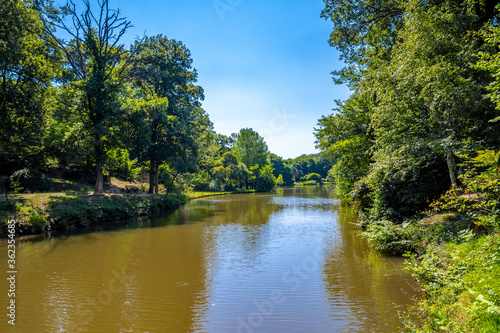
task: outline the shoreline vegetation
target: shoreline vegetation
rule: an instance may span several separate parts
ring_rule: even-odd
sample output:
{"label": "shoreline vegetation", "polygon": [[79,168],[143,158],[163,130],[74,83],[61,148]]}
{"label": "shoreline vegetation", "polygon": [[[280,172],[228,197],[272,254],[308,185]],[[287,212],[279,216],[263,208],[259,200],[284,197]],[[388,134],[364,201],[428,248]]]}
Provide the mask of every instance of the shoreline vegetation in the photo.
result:
{"label": "shoreline vegetation", "polygon": [[0,240],[7,238],[7,221],[16,220],[16,237],[35,236],[57,237],[62,235],[86,233],[108,228],[118,229],[122,224],[128,220],[141,217],[150,217],[179,208],[191,200],[233,194],[255,193],[255,190],[236,190],[231,192],[199,192],[164,194],[126,194],[108,193],[100,195],[88,194],[44,193],[21,195],[5,195],[0,198],[0,212],[3,223],[0,224]]}
{"label": "shoreline vegetation", "polygon": [[[90,186],[69,180],[50,178],[51,182],[61,191],[53,192],[21,194],[12,193],[0,196],[0,217],[4,223],[0,223],[0,240],[7,238],[7,221],[16,220],[16,237],[35,236],[57,237],[63,235],[91,232],[110,227],[119,229],[123,222],[134,218],[155,216],[162,213],[175,210],[192,200],[234,194],[243,194],[256,193],[255,189],[235,189],[231,191],[187,191],[167,194],[129,193],[131,189],[139,189],[137,185],[129,182],[113,179],[106,186],[107,192],[100,195],[93,194]],[[309,186],[322,185],[322,181],[305,180],[301,182],[297,182],[292,186]]]}
{"label": "shoreline vegetation", "polygon": [[322,16],[333,25],[329,41],[341,54],[346,67],[333,72],[335,83],[348,85],[352,93],[348,100],[338,102],[334,113],[321,117],[315,130],[316,142],[323,156],[334,164],[328,173],[342,202],[352,204],[359,213],[364,235],[377,250],[407,256],[406,267],[418,281],[425,294],[405,313],[403,332],[463,332],[471,333],[500,332],[500,181],[500,25],[500,6],[497,1],[381,1],[376,4],[367,0],[341,2],[333,0],[326,0]]}

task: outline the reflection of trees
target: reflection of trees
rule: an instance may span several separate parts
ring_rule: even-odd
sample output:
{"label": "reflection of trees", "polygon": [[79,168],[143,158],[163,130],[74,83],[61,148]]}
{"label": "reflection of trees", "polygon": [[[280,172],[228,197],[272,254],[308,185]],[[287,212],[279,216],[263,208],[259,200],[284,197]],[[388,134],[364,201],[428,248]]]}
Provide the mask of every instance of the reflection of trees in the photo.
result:
{"label": "reflection of trees", "polygon": [[329,294],[330,303],[334,312],[337,305],[350,309],[351,321],[348,325],[350,331],[369,332],[394,332],[401,324],[396,311],[404,309],[397,309],[394,304],[410,304],[412,296],[416,294],[416,283],[402,268],[401,258],[386,257],[372,249],[368,248],[367,243],[350,223],[355,221],[356,217],[348,209],[339,207],[338,221],[340,234],[326,254],[324,266],[324,279],[326,288]]}
{"label": "reflection of trees", "polygon": [[205,235],[206,249],[211,253],[207,254],[212,258],[211,262],[216,266],[221,260],[228,262],[222,256],[229,258],[230,262],[243,263],[248,267],[254,267],[258,262],[261,251],[269,241],[269,229],[267,224],[273,214],[278,212],[283,208],[272,201],[272,196],[265,194],[251,194],[216,198],[212,201],[206,201],[199,205],[187,206],[184,213],[193,222],[192,208],[196,210],[205,209],[212,213],[198,220],[206,223]]}
{"label": "reflection of trees", "polygon": [[[93,234],[50,241],[23,244],[18,250],[18,278],[19,292],[16,296],[17,303],[23,305],[18,308],[18,327],[20,331],[35,332],[71,331],[72,325],[88,320],[89,324],[81,326],[91,332],[123,332],[127,331],[174,332],[191,332],[206,307],[208,281],[203,235],[204,225],[187,226],[173,228],[149,229]],[[108,289],[109,282],[114,278],[113,271],[121,273],[124,268],[128,281],[120,292],[113,293],[111,303],[100,306],[96,298],[100,291]],[[5,283],[1,281],[0,286],[5,289]],[[99,311],[94,310],[96,306],[100,307]],[[124,286],[118,282],[117,287]]]}

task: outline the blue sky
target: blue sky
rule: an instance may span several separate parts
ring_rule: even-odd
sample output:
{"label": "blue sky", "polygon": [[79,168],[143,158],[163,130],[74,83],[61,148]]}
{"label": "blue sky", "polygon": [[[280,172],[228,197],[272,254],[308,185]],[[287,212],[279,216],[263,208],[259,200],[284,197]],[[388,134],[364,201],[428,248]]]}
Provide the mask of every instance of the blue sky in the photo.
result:
{"label": "blue sky", "polygon": [[327,44],[332,25],[319,17],[324,4],[322,0],[271,0],[174,0],[154,1],[110,0],[111,8],[120,8],[122,15],[132,21],[134,28],[130,29],[123,41],[127,44],[137,36],[163,34],[170,38],[180,40],[190,49],[199,77],[199,83],[205,90],[204,109],[208,112],[217,132],[228,135],[246,127],[252,128],[264,136],[271,152],[287,158],[315,152],[313,130],[322,115],[331,114],[335,99],[345,100],[350,94],[347,87],[334,85],[330,72],[342,68],[338,52]]}

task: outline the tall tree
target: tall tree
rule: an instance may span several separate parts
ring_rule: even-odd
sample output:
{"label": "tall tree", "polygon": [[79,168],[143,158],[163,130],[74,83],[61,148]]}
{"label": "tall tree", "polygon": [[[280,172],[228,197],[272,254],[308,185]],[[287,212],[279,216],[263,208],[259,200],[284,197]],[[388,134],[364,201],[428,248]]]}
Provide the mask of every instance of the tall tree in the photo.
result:
{"label": "tall tree", "polygon": [[[161,162],[169,159],[171,163],[182,166],[187,164],[178,162],[186,159],[186,154],[196,155],[196,133],[204,121],[204,112],[201,108],[201,102],[204,98],[203,89],[197,85],[197,71],[192,68],[192,62],[191,53],[181,41],[170,39],[162,35],[146,37],[143,42],[136,44],[135,49],[133,63],[129,74],[138,87],[148,94],[168,99],[168,107],[150,119],[150,143],[148,150],[150,165],[150,185],[149,192],[153,194],[158,185],[158,171]],[[174,122],[166,122],[167,119],[174,119]]]}
{"label": "tall tree", "polygon": [[13,1],[2,1],[0,5],[0,146],[0,167],[5,171],[17,167],[40,163],[42,158],[42,138],[46,121],[47,99],[51,85],[51,79],[56,76],[57,53],[43,40],[43,26],[39,18],[37,10],[33,1],[11,0]]}
{"label": "tall tree", "polygon": [[443,154],[448,164],[450,182],[457,186],[457,177],[455,163],[455,151],[464,139],[475,138],[479,140],[492,136],[496,129],[486,122],[491,119],[492,105],[484,98],[486,82],[483,75],[471,66],[475,61],[475,47],[479,41],[471,33],[481,26],[480,20],[485,8],[478,7],[478,12],[464,10],[465,4],[447,3],[437,4],[430,8],[423,7],[419,1],[409,1],[406,5],[406,19],[399,35],[401,41],[392,49],[390,61],[378,62],[365,75],[364,89],[378,98],[372,123],[380,150],[386,150],[385,158],[396,153],[391,147],[398,147],[424,145]]}
{"label": "tall tree", "polygon": [[[125,72],[130,62],[130,57],[124,45],[119,41],[131,26],[131,22],[120,16],[119,10],[109,9],[109,0],[97,0],[98,8],[94,13],[91,7],[90,0],[82,0],[84,8],[83,13],[79,14],[75,3],[71,0],[54,12],[47,11],[44,16],[45,30],[50,37],[48,40],[65,54],[68,66],[72,75],[72,85],[81,91],[80,102],[83,122],[85,123],[87,132],[92,139],[96,169],[96,176],[95,193],[103,193],[103,166],[106,153],[106,144],[110,129],[116,121],[118,113],[117,95],[123,82],[126,77]],[[63,34],[69,35],[71,40],[64,40]]]}
{"label": "tall tree", "polygon": [[261,167],[270,163],[269,158],[269,153],[267,145],[263,137],[260,136],[257,132],[250,128],[244,128],[238,133],[233,135],[235,139],[233,150],[239,161],[246,165],[249,169],[254,166],[257,165]]}

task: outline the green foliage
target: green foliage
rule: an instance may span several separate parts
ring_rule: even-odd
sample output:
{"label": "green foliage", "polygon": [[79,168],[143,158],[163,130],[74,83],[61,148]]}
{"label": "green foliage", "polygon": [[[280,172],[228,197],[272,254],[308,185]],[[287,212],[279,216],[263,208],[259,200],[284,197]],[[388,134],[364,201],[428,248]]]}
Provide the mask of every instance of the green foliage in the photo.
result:
{"label": "green foliage", "polygon": [[187,197],[183,195],[164,195],[152,197],[136,196],[119,196],[115,195],[110,197],[72,198],[58,198],[53,199],[49,206],[49,218],[51,222],[51,232],[54,234],[61,234],[79,232],[107,224],[134,217],[146,215],[151,215],[163,211],[177,208],[187,201]]}
{"label": "green foliage", "polygon": [[500,239],[499,235],[484,236],[473,240],[467,233],[463,233],[461,237],[469,240],[458,245],[451,243],[441,246],[430,246],[425,254],[419,257],[412,255],[408,261],[408,267],[426,293],[426,297],[417,303],[409,313],[413,315],[413,319],[409,318],[406,324],[408,332],[436,332],[440,331],[455,332],[498,332],[500,328],[500,275]]}
{"label": "green foliage", "polygon": [[381,220],[368,225],[367,230],[364,234],[377,250],[397,254],[401,254],[409,251],[414,252],[418,249],[422,240],[417,225],[413,223],[407,223],[403,225],[397,225],[390,221],[385,220]]}
{"label": "green foliage", "polygon": [[10,196],[6,196],[5,198],[0,199],[0,212],[5,213],[9,212],[12,213],[18,213],[20,210],[23,204],[22,200],[18,199],[19,198],[14,198]]}
{"label": "green foliage", "polygon": [[284,184],[283,176],[280,174],[277,179],[276,182],[277,186],[284,186],[285,182]]}
{"label": "green foliage", "polygon": [[372,218],[379,219],[401,220],[425,209],[436,199],[449,188],[450,184],[447,174],[448,169],[445,161],[438,155],[433,155],[431,151],[424,150],[407,152],[404,158],[394,154],[390,157],[384,157],[383,162],[375,163],[365,181],[372,192],[370,196],[373,202],[370,212]]}
{"label": "green foliage", "polygon": [[202,170],[197,173],[194,174],[190,180],[190,184],[195,191],[206,191],[210,190],[210,186],[211,178],[209,174],[206,170]]}
{"label": "green foliage", "polygon": [[323,183],[322,182],[322,179],[320,175],[316,173],[312,173],[306,176],[306,178],[307,181],[313,181],[319,184]]}
{"label": "green foliage", "polygon": [[0,8],[0,71],[2,79],[0,86],[0,168],[9,172],[21,167],[31,166],[36,167],[44,162],[42,142],[47,111],[47,103],[51,94],[51,80],[57,77],[57,59],[58,53],[53,50],[49,44],[44,42],[43,26],[35,6],[36,1],[28,0],[2,1]]}
{"label": "green foliage", "polygon": [[457,181],[457,176],[462,170],[456,168],[457,157],[466,139],[490,147],[498,147],[500,141],[498,124],[488,121],[499,115],[488,101],[484,87],[493,80],[475,66],[478,52],[488,49],[489,53],[483,57],[485,68],[495,74],[496,30],[485,34],[490,44],[484,47],[478,33],[496,14],[493,1],[479,2],[443,2],[423,3],[418,0],[406,2],[390,1],[350,0],[346,1],[326,1],[323,16],[333,21],[334,29],[329,42],[340,50],[349,67],[335,73],[339,81],[349,83],[354,92],[346,102],[339,103],[335,114],[321,118],[316,133],[317,145],[334,165],[329,175],[342,199],[354,198],[367,211],[371,205],[374,218],[400,219],[418,212]]}
{"label": "green foliage", "polygon": [[366,229],[363,233],[374,247],[379,250],[395,254],[402,254],[406,252],[418,253],[423,254],[429,244],[442,244],[448,242],[461,242],[465,240],[464,233],[467,234],[467,221],[458,216],[446,214],[434,215],[421,220],[406,220],[402,223],[398,224],[388,220],[367,221]]}
{"label": "green foliage", "polygon": [[166,162],[178,172],[195,172],[200,146],[211,146],[202,144],[199,139],[209,135],[212,125],[201,106],[201,102],[204,98],[203,89],[197,85],[197,71],[192,68],[193,59],[189,50],[181,41],[170,39],[162,35],[145,38],[143,42],[136,42],[134,48],[133,64],[130,70],[130,74],[136,86],[140,88],[139,95],[146,100],[145,105],[140,108],[142,116],[139,123],[135,121],[135,116],[130,117],[133,128],[142,135],[137,138],[148,148],[139,150],[140,159],[150,159],[150,193],[159,191],[155,180],[158,176],[158,167],[162,162]]}
{"label": "green foliage", "polygon": [[256,180],[256,185],[255,190],[258,192],[269,192],[273,190],[276,186],[277,181],[273,174],[273,171],[271,166],[270,165],[266,165],[261,168],[259,172],[259,175]]}
{"label": "green foliage", "polygon": [[270,153],[270,159],[271,165],[273,169],[273,174],[277,179],[281,175],[283,183],[282,185],[277,184],[280,186],[286,185],[284,186],[292,186],[294,183],[294,177],[292,172],[292,168],[280,157],[275,154]]}
{"label": "green foliage", "polygon": [[130,160],[129,154],[128,150],[121,148],[114,148],[107,151],[106,155],[107,157],[105,166],[105,170],[112,176],[118,177],[118,178],[130,181],[134,181],[138,174],[140,170],[136,168],[137,160]]}
{"label": "green foliage", "polygon": [[223,186],[224,191],[233,191],[237,188],[243,188],[249,180],[250,172],[244,164],[239,162],[236,156],[233,152],[229,151],[229,152],[224,153],[222,157],[218,162],[216,166],[212,171],[215,179],[219,184]]}
{"label": "green foliage", "polygon": [[269,164],[269,153],[268,148],[263,138],[257,132],[250,128],[244,128],[237,134],[233,134],[235,140],[235,144],[233,148],[234,153],[239,161],[244,164],[249,168],[255,165],[263,166]]}
{"label": "green foliage", "polygon": [[49,191],[52,187],[52,182],[44,174],[39,171],[32,169],[24,168],[26,169],[19,170],[13,173],[10,177],[10,187],[16,192],[32,193],[41,192],[45,192]]}
{"label": "green foliage", "polygon": [[[494,80],[490,82],[487,88],[490,93],[487,95],[496,106],[496,110],[500,110],[500,54],[498,51],[498,47],[500,44],[500,27],[492,22],[485,26],[482,32],[482,36],[489,47],[488,49],[481,50],[478,54],[481,60],[476,65],[477,68],[491,73]],[[500,116],[498,116],[491,121],[500,121]],[[499,11],[499,5],[497,5],[496,10]]]}
{"label": "green foliage", "polygon": [[460,188],[454,187],[441,197],[433,206],[439,211],[444,211],[451,210],[467,214],[476,225],[480,225],[489,228],[500,228],[500,169],[498,162],[500,154],[492,150],[484,150],[475,152],[475,156],[464,156],[465,161],[462,166],[464,172],[459,177],[462,183]]}
{"label": "green foliage", "polygon": [[328,171],[328,175],[335,186],[336,192],[344,201],[348,201],[355,183],[367,174],[371,157],[369,150],[372,144],[369,129],[370,118],[369,118],[370,104],[365,96],[357,94],[344,103],[337,102],[338,106],[337,113],[320,119],[315,134],[318,147],[322,149],[322,154],[333,163],[333,167]]}
{"label": "green foliage", "polygon": [[[307,155],[305,154],[293,159],[289,159],[285,161],[290,168],[292,173],[293,179],[291,180],[289,185],[291,185],[293,180],[298,181],[303,177],[310,173],[316,173],[320,174],[322,178],[326,178],[328,171],[332,168],[332,163],[328,160],[324,158],[319,154],[313,154]],[[270,160],[273,161],[272,155]],[[274,164],[273,162],[273,167],[275,167]],[[285,172],[283,175],[285,176]]]}

